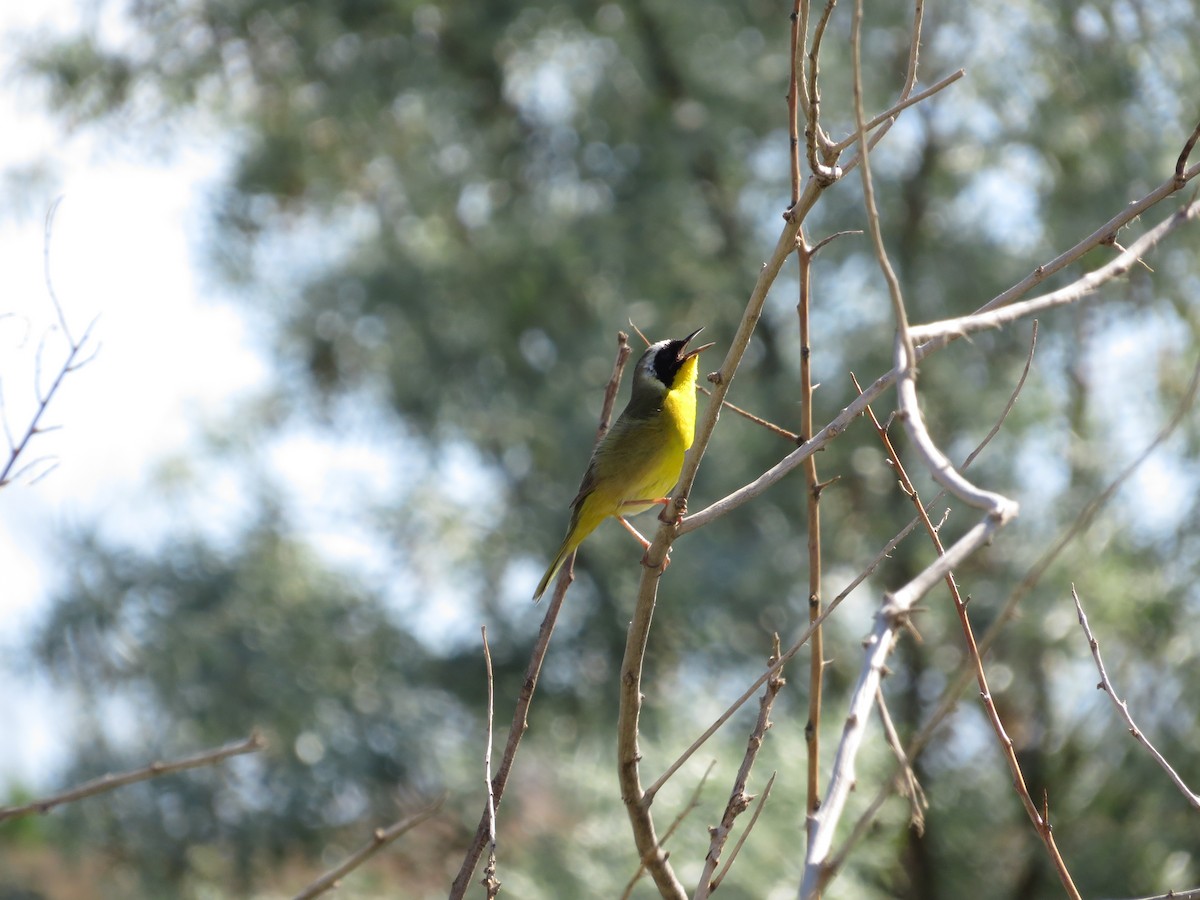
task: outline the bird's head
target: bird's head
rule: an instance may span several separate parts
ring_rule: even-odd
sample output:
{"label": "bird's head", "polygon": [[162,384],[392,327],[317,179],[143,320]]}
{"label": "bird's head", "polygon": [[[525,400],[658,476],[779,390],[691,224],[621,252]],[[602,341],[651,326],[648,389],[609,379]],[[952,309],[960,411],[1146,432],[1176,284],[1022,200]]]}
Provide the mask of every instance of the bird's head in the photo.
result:
{"label": "bird's head", "polygon": [[638,361],[634,375],[633,392],[644,391],[663,396],[680,385],[684,379],[694,381],[697,355],[715,344],[709,343],[688,351],[688,345],[704,328],[699,328],[683,339],[663,340],[650,345]]}

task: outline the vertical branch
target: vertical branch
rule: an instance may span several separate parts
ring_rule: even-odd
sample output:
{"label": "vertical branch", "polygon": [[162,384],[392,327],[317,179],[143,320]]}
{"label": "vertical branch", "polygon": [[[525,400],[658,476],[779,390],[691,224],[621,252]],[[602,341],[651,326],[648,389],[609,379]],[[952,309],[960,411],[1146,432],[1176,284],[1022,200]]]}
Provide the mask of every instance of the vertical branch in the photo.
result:
{"label": "vertical branch", "polygon": [[[852,61],[854,110],[860,148],[861,162],[860,172],[862,180],[869,232],[880,267],[888,287],[900,343],[904,346],[906,356],[902,363],[902,371],[906,370],[910,375],[915,372],[916,356],[909,330],[907,315],[898,280],[888,258],[883,241],[869,162],[869,142],[866,130],[862,83],[861,50],[861,30],[863,10],[863,0],[856,0],[852,21],[851,51]],[[915,67],[912,74],[915,78]]]}
{"label": "vertical branch", "polygon": [[[787,96],[790,164],[791,176],[791,198],[789,207],[794,206],[799,199],[801,178],[799,139],[800,87],[804,79],[801,52],[807,37],[807,0],[795,0],[791,14],[790,55],[791,62],[789,88]],[[804,83],[804,97],[807,104],[808,85]]]}
{"label": "vertical branch", "polygon": [[[716,889],[757,817],[752,819],[719,876],[714,874],[737,817],[749,807],[754,797],[745,792],[754,763],[763,744],[767,730],[771,728],[770,712],[777,695],[786,682],[779,668],[767,681],[766,689],[760,701],[759,715],[751,732],[741,766],[738,771],[730,797],[719,825],[710,829],[711,841],[700,881],[692,900],[706,900]],[[773,636],[773,651],[768,660],[768,667],[773,667],[782,656],[778,633]],[[763,794],[771,788],[769,783]]]}
{"label": "vertical branch", "polygon": [[487,637],[486,626],[481,626],[481,632],[486,672],[487,694],[487,711],[486,738],[484,756],[484,767],[485,789],[487,797],[488,841],[488,860],[485,866],[483,882],[488,900],[493,900],[499,892],[500,884],[496,877],[496,841],[495,804],[491,773],[491,758],[493,738],[494,700],[494,682],[492,662]]}
{"label": "vertical branch", "polygon": [[[820,126],[819,118],[820,102],[819,79],[819,59],[822,40],[837,0],[828,0],[815,28],[811,47],[807,51],[806,127],[805,132],[808,160],[811,171],[820,184],[827,187],[841,175],[836,166],[826,165],[822,158],[828,156],[830,143]],[[807,3],[804,3],[805,18],[807,19]]]}
{"label": "vertical branch", "polygon": [[[818,623],[822,610],[821,587],[822,578],[820,512],[819,503],[822,486],[819,482],[814,453],[803,464],[805,478],[809,569],[808,613],[812,634],[810,650],[809,689],[809,709],[805,732],[807,755],[807,794],[806,813],[813,814],[819,806],[820,730],[824,664],[823,632]],[[802,418],[800,429],[802,441],[807,441],[813,432],[813,386],[811,370],[811,339],[810,324],[811,268],[814,251],[807,243],[802,229],[797,240],[797,253],[799,264],[799,293],[798,310],[800,341],[800,379]]]}
{"label": "vertical branch", "polygon": [[686,900],[686,893],[669,863],[656,833],[651,810],[654,795],[644,792],[640,779],[639,721],[643,697],[640,689],[646,648],[655,605],[658,582],[662,570],[645,566],[633,617],[630,623],[625,651],[621,666],[618,726],[618,776],[622,799],[626,806],[641,864],[651,875],[662,897],[672,900]]}

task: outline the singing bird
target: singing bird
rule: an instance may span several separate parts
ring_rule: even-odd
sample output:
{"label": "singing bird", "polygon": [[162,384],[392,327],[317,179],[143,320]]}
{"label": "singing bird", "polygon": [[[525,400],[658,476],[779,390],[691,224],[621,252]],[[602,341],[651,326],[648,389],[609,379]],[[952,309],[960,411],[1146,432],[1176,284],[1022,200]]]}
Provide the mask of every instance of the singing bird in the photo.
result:
{"label": "singing bird", "polygon": [[702,328],[679,340],[663,340],[648,346],[635,367],[628,404],[595,449],[577,494],[571,505],[572,513],[567,533],[532,597],[537,602],[569,556],[606,517],[614,516],[648,549],[649,543],[624,518],[667,502],[666,494],[679,479],[685,454],[694,440],[698,354],[714,345],[710,343],[689,351],[686,347]]}

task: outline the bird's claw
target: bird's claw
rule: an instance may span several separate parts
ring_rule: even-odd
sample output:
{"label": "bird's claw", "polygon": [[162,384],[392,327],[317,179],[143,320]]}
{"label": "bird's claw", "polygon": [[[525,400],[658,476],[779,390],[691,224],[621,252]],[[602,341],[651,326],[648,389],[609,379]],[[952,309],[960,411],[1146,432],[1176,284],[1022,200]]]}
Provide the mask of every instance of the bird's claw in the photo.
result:
{"label": "bird's claw", "polygon": [[660,512],[658,517],[660,522],[674,526],[679,526],[687,509],[687,505],[686,498],[681,497],[674,500],[668,500]]}

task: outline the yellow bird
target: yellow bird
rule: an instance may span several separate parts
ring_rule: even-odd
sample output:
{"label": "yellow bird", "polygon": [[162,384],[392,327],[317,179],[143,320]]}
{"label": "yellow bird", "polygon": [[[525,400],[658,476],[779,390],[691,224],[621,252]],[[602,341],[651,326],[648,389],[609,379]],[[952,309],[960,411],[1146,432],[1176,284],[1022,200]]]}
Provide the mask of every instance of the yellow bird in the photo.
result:
{"label": "yellow bird", "polygon": [[667,502],[666,494],[679,479],[685,454],[694,440],[698,354],[714,344],[707,344],[688,352],[687,345],[702,329],[698,329],[684,339],[660,341],[649,346],[635,366],[629,402],[594,451],[572,506],[572,514],[566,536],[534,593],[533,600],[538,601],[567,558],[606,517],[615,516],[648,549],[649,543],[624,518]]}

